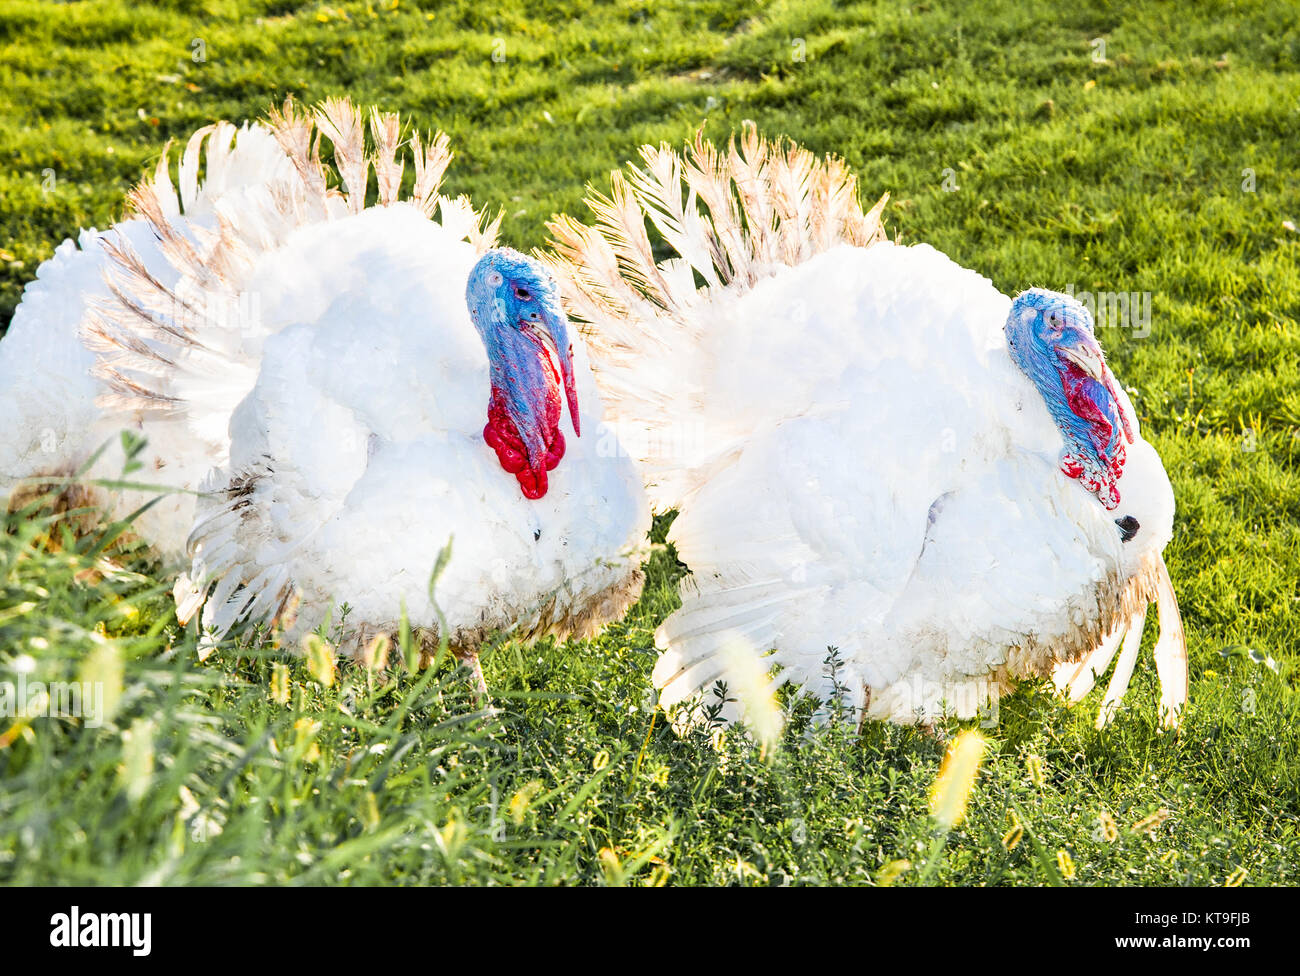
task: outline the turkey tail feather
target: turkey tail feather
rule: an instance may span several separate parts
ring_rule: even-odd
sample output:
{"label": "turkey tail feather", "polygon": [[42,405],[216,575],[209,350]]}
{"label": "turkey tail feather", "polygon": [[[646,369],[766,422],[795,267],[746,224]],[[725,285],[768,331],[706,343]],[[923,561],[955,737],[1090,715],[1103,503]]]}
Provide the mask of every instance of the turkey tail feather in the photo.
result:
{"label": "turkey tail feather", "polygon": [[1189,696],[1189,675],[1185,633],[1170,575],[1161,555],[1156,553],[1156,595],[1159,614],[1160,632],[1154,651],[1157,672],[1161,687],[1160,713],[1162,725],[1166,728],[1177,728],[1181,722],[1182,712]]}
{"label": "turkey tail feather", "polygon": [[223,469],[214,470],[201,487],[203,492],[213,503],[201,510],[187,545],[193,556],[190,572],[179,579],[175,590],[178,618],[184,624],[198,612],[204,634],[200,647],[201,658],[238,624],[249,619],[277,622],[295,595],[293,583],[283,562],[274,560],[266,567],[257,562],[258,547],[240,544],[239,533],[248,531],[248,521],[256,520],[267,544],[272,538],[269,526],[262,525],[269,503],[256,497],[270,472],[265,463],[251,466],[231,478]]}
{"label": "turkey tail feather", "polygon": [[1105,694],[1096,722],[1097,729],[1104,728],[1114,716],[1125,693],[1135,667],[1143,635],[1147,611],[1145,606],[1130,623],[1114,672]]}
{"label": "turkey tail feather", "polygon": [[[855,178],[844,163],[831,155],[820,159],[796,144],[765,140],[749,121],[723,151],[705,139],[701,130],[682,155],[665,144],[640,148],[640,163],[612,173],[608,195],[591,188],[586,199],[595,220],[589,226],[569,216],[557,216],[548,223],[552,253],[540,255],[557,271],[572,316],[586,335],[611,421],[646,436],[639,454],[654,503],[662,509],[677,505],[696,480],[691,469],[701,462],[685,456],[677,441],[681,428],[698,423],[709,395],[707,365],[690,365],[700,358],[681,355],[701,343],[709,316],[782,268],[796,265],[840,244],[867,247],[884,239],[881,217],[887,194],[865,213],[859,203]],[[671,255],[657,261],[647,222]]]}
{"label": "turkey tail feather", "polygon": [[1055,668],[1052,677],[1053,683],[1072,705],[1082,700],[1115,658],[1116,663],[1096,720],[1096,728],[1101,729],[1114,719],[1132,677],[1141,644],[1149,605],[1154,602],[1159,613],[1160,633],[1153,650],[1161,694],[1159,713],[1162,727],[1172,729],[1179,727],[1189,693],[1188,667],[1185,635],[1170,575],[1161,555],[1155,552],[1146,568],[1131,582],[1127,595],[1125,613],[1096,647],[1079,661],[1062,663]]}
{"label": "turkey tail feather", "polygon": [[[170,180],[166,148],[153,174],[128,194],[128,207],[150,227],[177,282],[165,285],[124,238],[106,241],[109,296],[91,307],[81,328],[84,341],[98,357],[94,372],[109,384],[100,405],[112,409],[143,409],[158,417],[182,417],[222,438],[225,419],[251,383],[256,364],[245,343],[271,326],[260,321],[257,296],[245,290],[256,257],[280,246],[297,227],[364,210],[372,167],[380,206],[397,204],[406,160],[399,156],[401,127],[397,114],[370,111],[373,151],[366,150],[363,114],[346,99],[328,99],[314,112],[302,112],[289,100],[266,120],[238,129],[224,122],[204,127],[190,136],[179,164],[179,193]],[[482,250],[494,243],[500,218],[489,220],[462,198],[453,201],[438,193],[452,155],[445,133],[425,141],[417,133],[408,141],[416,171],[410,202],[428,216],[441,207],[443,224]],[[329,170],[319,158],[322,135],[331,142],[339,188],[329,188]],[[230,199],[218,199],[219,193],[237,188],[242,191]],[[198,182],[199,164],[205,164],[204,184]]]}

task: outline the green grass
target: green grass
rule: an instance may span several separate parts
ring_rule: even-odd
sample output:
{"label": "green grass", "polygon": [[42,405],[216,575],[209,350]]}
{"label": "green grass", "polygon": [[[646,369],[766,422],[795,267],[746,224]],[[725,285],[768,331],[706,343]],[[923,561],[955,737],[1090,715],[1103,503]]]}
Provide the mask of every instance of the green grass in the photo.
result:
{"label": "green grass", "polygon": [[[139,556],[102,561],[95,536],[74,543],[50,516],[11,521],[0,543],[0,680],[83,676],[119,690],[114,718],[98,730],[44,718],[0,731],[0,883],[619,883],[915,883],[1220,884],[1244,868],[1246,884],[1300,884],[1300,737],[1295,686],[1300,655],[1300,327],[1300,237],[1282,222],[1300,222],[1300,36],[1290,4],[984,4],[977,15],[961,4],[663,2],[374,4],[40,2],[9,0],[0,11],[0,325],[7,321],[36,265],[80,225],[106,226],[164,143],[216,118],[249,119],[289,93],[309,101],[343,93],[449,131],[457,152],[448,189],[506,209],[503,236],[519,247],[543,243],[542,221],[556,209],[579,213],[583,184],[622,162],[641,141],[682,141],[704,120],[720,138],[746,120],[848,158],[868,195],[891,191],[890,233],[936,245],[1011,293],[1032,285],[1153,293],[1152,331],[1102,330],[1107,350],[1171,476],[1180,508],[1167,558],[1182,605],[1192,660],[1191,703],[1180,735],[1155,730],[1155,673],[1145,655],[1123,715],[1106,733],[1092,730],[1096,698],[1068,712],[1041,686],[1004,700],[968,813],[933,861],[927,798],[944,750],[938,738],[900,727],[808,729],[808,706],[795,703],[781,747],[762,753],[742,737],[678,739],[651,710],[652,629],[674,606],[679,564],[661,547],[650,561],[642,602],[595,641],[525,647],[498,640],[484,657],[499,716],[481,715],[449,666],[385,679],[348,664],[327,687],[304,661],[290,661],[286,697],[280,660],[228,645],[199,665],[193,634],[176,625],[165,584]],[[1277,659],[1277,672],[1232,648],[1251,648]],[[1168,817],[1147,832],[1132,826],[1163,809]],[[1095,37],[1105,38],[1106,62],[1092,60]]]}

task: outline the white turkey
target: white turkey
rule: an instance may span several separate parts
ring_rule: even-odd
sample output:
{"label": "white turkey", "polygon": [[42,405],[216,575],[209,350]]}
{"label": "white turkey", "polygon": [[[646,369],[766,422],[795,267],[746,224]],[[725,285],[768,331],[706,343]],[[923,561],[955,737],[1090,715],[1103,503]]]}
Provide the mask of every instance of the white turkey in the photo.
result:
{"label": "white turkey", "polygon": [[[698,137],[683,159],[665,145],[641,149],[642,165],[614,174],[611,195],[593,194],[594,227],[561,216],[550,227],[573,318],[581,319],[613,424],[639,452],[654,505],[680,510],[668,536],[691,571],[682,586],[682,605],[656,632],[661,656],[652,674],[666,708],[695,702],[718,681],[744,685],[746,669],[773,669],[770,690],[788,681],[863,718],[929,723],[944,713],[970,718],[1023,677],[1052,674],[1076,701],[1123,647],[1099,720],[1108,719],[1128,685],[1149,602],[1159,605],[1161,633],[1155,648],[1164,723],[1175,724],[1188,692],[1184,635],[1162,551],[1171,537],[1175,499],[1159,458],[1141,435],[1135,411],[1107,368],[1085,307],[1065,296],[1033,288],[1014,300],[932,248],[885,241],[879,220],[885,198],[866,214],[857,202],[854,178],[840,161],[760,139],[752,125],[723,151]],[[671,254],[656,261],[648,223]],[[730,702],[722,715],[743,718],[744,702]]]}
{"label": "white turkey", "polygon": [[[582,423],[599,426],[603,411],[581,342],[572,344],[554,280],[540,262],[492,245],[495,236],[465,200],[451,201],[435,193],[450,156],[444,136],[424,146],[414,137],[414,190],[403,201],[398,117],[372,114],[373,150],[367,153],[362,115],[344,101],[329,101],[311,118],[286,107],[268,126],[292,175],[221,203],[213,231],[195,249],[169,215],[165,170],[133,195],[174,275],[168,285],[126,246],[111,251],[117,298],[86,329],[109,387],[106,405],[187,430],[207,462],[188,543],[193,563],[177,585],[178,614],[184,622],[201,609],[206,648],[240,622],[284,625],[289,643],[349,608],[346,636],[353,651],[378,631],[394,632],[402,614],[426,636],[444,630],[453,650],[478,672],[475,649],[488,633],[585,635],[625,610],[640,592],[640,559],[650,515],[635,465],[606,438],[580,437]],[[333,189],[319,151],[322,134],[330,143],[341,186]],[[451,556],[431,593],[430,570],[449,541]],[[560,431],[564,406],[575,437]]]}

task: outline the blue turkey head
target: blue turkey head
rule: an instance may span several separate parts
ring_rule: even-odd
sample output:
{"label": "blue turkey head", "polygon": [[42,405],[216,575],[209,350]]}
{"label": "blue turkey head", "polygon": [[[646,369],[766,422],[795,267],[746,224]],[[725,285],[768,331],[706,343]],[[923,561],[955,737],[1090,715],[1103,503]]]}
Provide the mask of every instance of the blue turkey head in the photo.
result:
{"label": "blue turkey head", "polygon": [[1118,484],[1125,461],[1125,444],[1133,441],[1132,431],[1112,374],[1094,334],[1092,318],[1086,307],[1070,296],[1041,289],[1031,289],[1020,294],[1014,301],[1004,329],[1011,357],[1037,388],[1065,442],[1060,468],[1068,476],[1076,479],[1109,510],[1119,506]]}
{"label": "blue turkey head", "polygon": [[538,262],[506,247],[487,252],[474,266],[467,282],[466,297],[470,315],[483,341],[489,359],[491,390],[488,421],[483,437],[496,453],[503,469],[517,477],[524,495],[532,499],[543,497],[548,487],[547,472],[554,469],[564,455],[564,438],[559,428],[562,400],[567,400],[573,431],[580,436],[580,421],[567,318],[562,308],[559,290],[550,272]]}

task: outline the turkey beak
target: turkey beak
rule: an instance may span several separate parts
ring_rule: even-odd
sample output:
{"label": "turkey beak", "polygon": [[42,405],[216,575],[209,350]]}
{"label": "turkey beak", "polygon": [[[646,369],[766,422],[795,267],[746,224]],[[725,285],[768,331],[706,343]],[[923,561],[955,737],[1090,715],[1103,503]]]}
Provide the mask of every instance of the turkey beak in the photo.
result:
{"label": "turkey beak", "polygon": [[1057,350],[1060,355],[1080,368],[1084,373],[1105,386],[1111,397],[1120,416],[1126,437],[1129,443],[1133,443],[1133,437],[1128,419],[1125,415],[1121,400],[1118,394],[1113,375],[1107,366],[1103,353],[1099,345],[1091,335],[1079,334],[1076,344],[1068,345],[1063,343],[1057,346]]}
{"label": "turkey beak", "polygon": [[580,419],[572,357],[572,347],[568,334],[567,316],[558,309],[554,311],[547,310],[543,316],[543,329],[539,331],[539,337],[550,350],[559,366],[568,405],[572,425],[576,436],[580,436]]}
{"label": "turkey beak", "polygon": [[1058,350],[1060,355],[1072,362],[1094,379],[1108,385],[1107,372],[1103,354],[1098,344],[1093,339],[1081,337],[1078,345],[1059,345]]}

